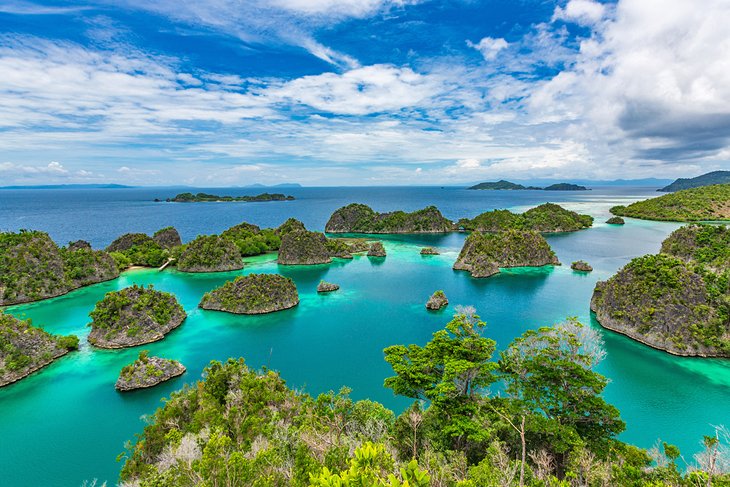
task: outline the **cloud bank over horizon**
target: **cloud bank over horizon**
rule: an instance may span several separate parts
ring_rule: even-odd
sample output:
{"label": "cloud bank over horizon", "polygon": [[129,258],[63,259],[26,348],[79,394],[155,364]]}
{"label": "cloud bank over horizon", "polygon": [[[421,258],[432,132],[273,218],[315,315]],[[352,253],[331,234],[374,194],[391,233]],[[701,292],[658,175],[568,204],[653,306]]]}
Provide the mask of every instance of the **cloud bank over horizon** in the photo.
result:
{"label": "cloud bank over horizon", "polygon": [[0,175],[3,184],[91,183],[218,186],[295,181],[306,185],[447,184],[492,179],[603,179],[692,176],[730,166],[730,35],[730,4],[723,0],[663,2],[659,0],[577,0],[506,2],[487,0],[434,2],[426,0],[197,0],[146,2],[138,0],[43,3],[11,0],[0,6]]}

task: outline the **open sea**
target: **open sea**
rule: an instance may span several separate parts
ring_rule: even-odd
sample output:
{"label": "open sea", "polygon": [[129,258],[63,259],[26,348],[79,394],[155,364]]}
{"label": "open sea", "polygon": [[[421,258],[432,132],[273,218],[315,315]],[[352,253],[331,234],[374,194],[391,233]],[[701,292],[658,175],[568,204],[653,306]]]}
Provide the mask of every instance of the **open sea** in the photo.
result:
{"label": "open sea", "polygon": [[[0,231],[44,230],[61,245],[82,238],[100,249],[125,232],[151,232],[171,224],[177,228],[185,242],[200,234],[217,233],[244,220],[262,227],[277,226],[289,217],[301,219],[310,229],[322,230],[331,212],[350,202],[366,203],[378,211],[413,210],[435,204],[447,218],[469,217],[494,208],[521,210],[549,201],[596,217],[593,229],[546,237],[564,266],[552,268],[510,270],[484,280],[451,269],[465,235],[383,236],[388,257],[380,262],[361,256],[327,265],[295,267],[277,265],[274,254],[248,258],[243,271],[193,275],[170,270],[132,270],[113,281],[84,288],[59,298],[6,308],[6,312],[28,319],[52,333],[80,335],[81,348],[20,382],[0,389],[0,484],[11,486],[77,486],[94,479],[115,486],[121,464],[115,459],[143,428],[146,420],[170,393],[199,378],[209,361],[243,356],[251,366],[277,369],[290,386],[315,394],[348,385],[355,399],[370,398],[398,411],[410,403],[381,386],[391,373],[381,350],[391,344],[424,343],[449,320],[456,304],[473,305],[488,325],[486,333],[502,348],[526,330],[557,323],[572,315],[601,329],[590,316],[589,301],[596,281],[606,279],[634,257],[659,251],[661,241],[679,224],[627,219],[626,226],[605,225],[611,206],[656,196],[655,188],[614,187],[582,192],[512,191],[473,191],[450,187],[350,187],[346,188],[204,189],[192,190],[234,195],[281,192],[295,196],[295,201],[255,203],[202,203],[190,204],[155,202],[189,189],[166,188],[27,190],[0,190]],[[711,434],[713,425],[730,425],[730,360],[681,358],[648,348],[618,334],[602,330],[608,354],[598,370],[610,379],[604,398],[618,407],[628,427],[621,439],[648,449],[659,439],[679,446],[687,459],[700,449],[702,435]],[[128,350],[92,350],[86,342],[88,314],[105,293],[134,284],[149,284],[177,295],[189,318],[162,341]],[[196,308],[203,294],[242,273],[280,273],[295,280],[302,303],[293,309],[266,315],[240,317]],[[135,358],[141,349],[183,362],[188,373],[154,388],[121,394],[113,388],[121,368]],[[451,304],[439,313],[427,312],[423,304],[436,289],[443,289]],[[315,289],[321,279],[340,284],[341,291],[319,296]],[[583,258],[596,269],[588,275],[571,271],[570,262]],[[441,256],[420,256],[418,250],[427,244],[439,248]]]}

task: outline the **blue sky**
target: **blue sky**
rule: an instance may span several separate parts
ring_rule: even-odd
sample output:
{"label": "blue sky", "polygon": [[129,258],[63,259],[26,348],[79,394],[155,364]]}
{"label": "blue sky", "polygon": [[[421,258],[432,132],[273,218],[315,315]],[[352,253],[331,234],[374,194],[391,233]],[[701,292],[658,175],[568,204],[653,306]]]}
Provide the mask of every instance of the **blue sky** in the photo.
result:
{"label": "blue sky", "polygon": [[87,2],[3,0],[0,9],[0,184],[90,183],[109,182],[152,185],[177,184],[216,186],[297,182],[307,185],[455,184],[501,178],[599,179],[690,176],[730,166],[730,3],[725,0],[621,0],[612,3],[587,0],[115,0]]}

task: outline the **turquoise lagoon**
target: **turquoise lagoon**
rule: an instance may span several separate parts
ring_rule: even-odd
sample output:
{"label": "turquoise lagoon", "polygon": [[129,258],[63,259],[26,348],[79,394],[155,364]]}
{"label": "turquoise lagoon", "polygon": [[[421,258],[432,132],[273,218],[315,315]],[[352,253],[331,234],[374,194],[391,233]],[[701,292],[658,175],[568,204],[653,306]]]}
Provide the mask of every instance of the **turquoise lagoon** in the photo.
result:
{"label": "turquoise lagoon", "polygon": [[[114,485],[121,465],[115,458],[143,427],[146,419],[171,392],[198,379],[209,361],[243,356],[251,366],[278,370],[290,386],[315,394],[349,385],[353,398],[371,398],[399,411],[409,403],[381,386],[391,371],[383,359],[382,348],[392,344],[425,342],[449,320],[456,304],[473,305],[488,324],[486,332],[502,348],[527,329],[553,324],[571,316],[598,327],[591,319],[588,303],[596,280],[607,278],[632,257],[659,250],[660,241],[678,225],[628,219],[625,226],[605,226],[607,203],[599,199],[568,202],[569,207],[589,212],[598,218],[595,228],[575,233],[549,236],[563,267],[510,270],[491,278],[478,280],[451,268],[465,236],[384,236],[388,258],[375,260],[360,255],[351,261],[337,260],[329,265],[297,267],[277,266],[274,254],[248,259],[242,272],[190,275],[171,270],[132,270],[115,280],[42,302],[7,308],[6,312],[31,319],[51,333],[87,335],[88,313],[104,293],[136,283],[175,293],[189,315],[184,324],[160,342],[122,351],[93,350],[82,337],[81,348],[21,382],[0,390],[0,482],[4,485],[78,485],[94,479]],[[699,440],[715,425],[730,424],[730,361],[679,358],[645,347],[617,334],[602,330],[608,353],[599,370],[611,380],[604,396],[619,408],[628,428],[621,439],[648,448],[660,438],[681,448],[687,459],[699,449]],[[238,275],[255,272],[280,273],[295,280],[302,301],[296,308],[263,316],[236,316],[196,308],[203,293]],[[120,395],[113,388],[120,369],[142,350],[184,362],[187,374],[154,388]],[[435,289],[443,289],[451,302],[442,312],[427,312],[423,304]],[[319,296],[315,288],[321,279],[341,284],[341,291]],[[584,258],[596,268],[590,275],[571,271],[569,263]],[[420,256],[419,251],[423,245],[433,245],[443,252],[438,256]]]}

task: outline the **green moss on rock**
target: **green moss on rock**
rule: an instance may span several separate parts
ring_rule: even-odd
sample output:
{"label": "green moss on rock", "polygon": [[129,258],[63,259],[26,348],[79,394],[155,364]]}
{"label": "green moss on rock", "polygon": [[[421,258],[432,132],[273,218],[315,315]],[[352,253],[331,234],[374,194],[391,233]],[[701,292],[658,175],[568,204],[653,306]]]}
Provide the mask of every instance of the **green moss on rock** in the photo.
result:
{"label": "green moss on rock", "polygon": [[54,336],[37,327],[33,327],[30,320],[20,320],[0,310],[0,387],[16,382],[47,365],[70,351],[78,349],[78,338],[74,336]]}
{"label": "green moss on rock", "polygon": [[185,272],[220,272],[238,270],[243,268],[242,258],[239,250],[235,243],[230,240],[214,235],[208,236],[200,236],[195,239],[186,245],[178,260],[177,265],[178,270]]}
{"label": "green moss on rock", "polygon": [[262,314],[287,309],[295,306],[300,302],[296,286],[292,280],[277,274],[250,274],[245,276],[239,276],[235,280],[227,282],[222,286],[204,295],[199,305],[202,309],[222,311],[237,314]]}
{"label": "green moss on rock", "polygon": [[303,230],[296,230],[288,233],[282,237],[281,246],[279,250],[278,263],[284,265],[308,265],[329,263],[332,261],[331,256],[331,250],[328,248],[327,239],[322,233]]}
{"label": "green moss on rock", "polygon": [[625,224],[625,220],[621,217],[617,216],[613,216],[606,221],[607,224],[616,225],[623,225]]}
{"label": "green moss on rock", "polygon": [[172,294],[154,290],[151,286],[147,288],[135,285],[121,290],[107,293],[90,314],[92,321],[89,325],[92,329],[88,337],[89,343],[100,348],[126,348],[161,340],[168,333],[182,324],[186,317],[184,310]]}
{"label": "green moss on rock", "polygon": [[421,233],[441,233],[453,231],[455,228],[454,223],[444,217],[436,207],[430,206],[420,210],[409,213],[398,211],[386,213],[378,213],[367,205],[353,203],[337,210],[332,214],[324,229],[328,233],[361,233],[384,234]]}
{"label": "green moss on rock", "polygon": [[496,273],[500,267],[535,267],[547,265],[559,265],[559,261],[547,242],[538,232],[510,230],[505,232],[493,233],[485,233],[475,232],[468,236],[453,268],[457,270],[466,270],[472,273],[472,277],[487,277]]}

